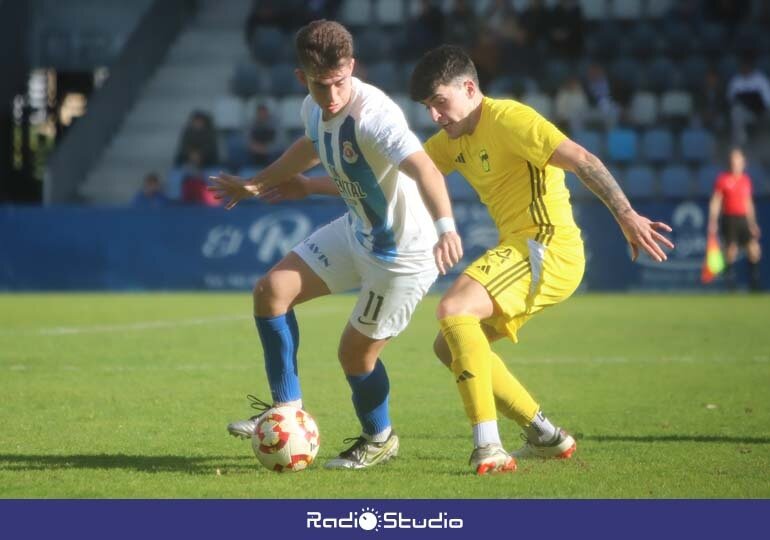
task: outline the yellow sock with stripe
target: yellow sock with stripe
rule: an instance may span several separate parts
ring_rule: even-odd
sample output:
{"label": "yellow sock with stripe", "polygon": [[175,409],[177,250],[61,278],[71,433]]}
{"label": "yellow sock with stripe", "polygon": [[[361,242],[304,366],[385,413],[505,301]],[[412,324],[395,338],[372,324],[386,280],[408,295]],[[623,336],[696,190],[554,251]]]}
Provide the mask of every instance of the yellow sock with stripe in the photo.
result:
{"label": "yellow sock with stripe", "polygon": [[502,360],[497,354],[490,350],[490,360],[493,391],[497,410],[506,417],[512,419],[521,427],[529,426],[539,411],[539,405],[509,370]]}
{"label": "yellow sock with stripe", "polygon": [[492,387],[492,378],[490,357],[491,349],[487,338],[482,329],[479,318],[465,315],[447,317],[439,321],[442,334],[452,354],[451,370],[455,376],[458,388],[465,408],[466,414],[473,425],[496,419],[495,400]]}

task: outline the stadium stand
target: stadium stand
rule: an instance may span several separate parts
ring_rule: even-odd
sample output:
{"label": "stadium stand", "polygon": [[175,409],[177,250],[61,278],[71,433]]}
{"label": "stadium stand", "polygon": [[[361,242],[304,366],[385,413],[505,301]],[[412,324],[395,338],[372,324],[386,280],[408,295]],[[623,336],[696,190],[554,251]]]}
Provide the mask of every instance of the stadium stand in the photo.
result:
{"label": "stadium stand", "polygon": [[[485,18],[495,2],[484,0],[471,3],[481,31],[491,32],[506,59],[485,88],[490,95],[519,99],[553,120],[556,95],[566,80],[576,78],[585,86],[590,66],[597,65],[607,73],[611,101],[591,104],[592,109],[578,122],[560,119],[560,124],[579,143],[608,162],[624,177],[620,179],[635,197],[704,197],[709,195],[715,172],[723,163],[730,144],[729,113],[723,100],[724,87],[747,51],[755,52],[759,69],[770,70],[770,34],[764,31],[768,9],[758,0],[750,2],[751,9],[733,27],[713,14],[705,1],[681,3],[670,0],[579,0],[585,29],[581,49],[568,56],[553,48],[546,31],[523,36],[485,27]],[[305,91],[295,78],[290,36],[303,20],[299,13],[293,24],[260,23],[252,27],[248,43],[244,40],[243,24],[252,6],[251,0],[230,0],[224,4],[210,0],[200,0],[198,15],[179,38],[81,191],[94,203],[122,203],[135,191],[146,169],[169,171],[168,184],[173,184],[172,155],[183,123],[191,109],[209,110],[221,135],[222,167],[234,172],[250,170],[244,139],[256,101],[269,100],[280,121],[284,138],[303,132],[297,110]],[[351,27],[357,41],[360,75],[392,95],[419,136],[425,138],[436,129],[427,113],[407,98],[408,80],[418,52],[406,38],[423,4],[418,0],[343,0],[325,3],[336,8],[336,18]],[[758,194],[765,191],[769,157],[758,149],[770,139],[770,126],[758,126],[747,149]],[[521,25],[529,6],[528,0],[509,0],[515,24]],[[452,0],[434,1],[446,19],[455,6]],[[575,178],[568,174],[567,183],[575,188],[576,199],[586,195]],[[704,97],[704,83],[711,78],[710,97]],[[109,172],[113,183],[94,182]],[[452,180],[462,198],[470,194],[459,190],[460,181]],[[552,9],[558,2],[546,0],[545,9]],[[529,60],[534,69],[520,69]]]}

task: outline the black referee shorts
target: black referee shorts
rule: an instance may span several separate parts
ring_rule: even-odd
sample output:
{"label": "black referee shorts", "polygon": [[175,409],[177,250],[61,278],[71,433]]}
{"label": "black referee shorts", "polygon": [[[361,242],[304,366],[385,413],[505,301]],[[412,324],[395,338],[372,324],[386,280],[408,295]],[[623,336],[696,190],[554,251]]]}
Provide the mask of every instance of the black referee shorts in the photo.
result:
{"label": "black referee shorts", "polygon": [[720,230],[722,242],[726,245],[734,243],[742,247],[748,244],[752,237],[749,229],[747,217],[735,215],[721,215]]}

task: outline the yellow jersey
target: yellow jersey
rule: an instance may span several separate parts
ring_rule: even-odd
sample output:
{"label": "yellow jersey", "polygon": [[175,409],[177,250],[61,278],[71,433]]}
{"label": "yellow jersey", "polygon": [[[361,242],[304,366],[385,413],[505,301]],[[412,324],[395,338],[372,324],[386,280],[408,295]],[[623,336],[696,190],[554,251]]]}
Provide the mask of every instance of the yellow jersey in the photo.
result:
{"label": "yellow jersey", "polygon": [[556,147],[567,138],[561,131],[530,107],[515,101],[484,97],[481,106],[481,117],[473,133],[451,140],[443,129],[426,141],[424,148],[444,175],[457,170],[470,183],[479,195],[482,203],[486,205],[502,239],[514,233],[532,230],[536,241],[548,245],[560,227],[569,228],[572,234],[576,228],[562,169],[546,165]]}

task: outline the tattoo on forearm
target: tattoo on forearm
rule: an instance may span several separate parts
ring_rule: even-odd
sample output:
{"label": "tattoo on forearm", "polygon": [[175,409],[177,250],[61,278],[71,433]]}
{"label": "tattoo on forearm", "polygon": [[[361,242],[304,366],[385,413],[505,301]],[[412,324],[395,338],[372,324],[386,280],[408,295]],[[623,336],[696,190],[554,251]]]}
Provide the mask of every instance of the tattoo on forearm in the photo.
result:
{"label": "tattoo on forearm", "polygon": [[575,172],[582,181],[594,194],[598,196],[616,217],[618,217],[631,209],[630,203],[615,179],[598,158],[591,156],[589,159],[582,163],[576,168]]}

